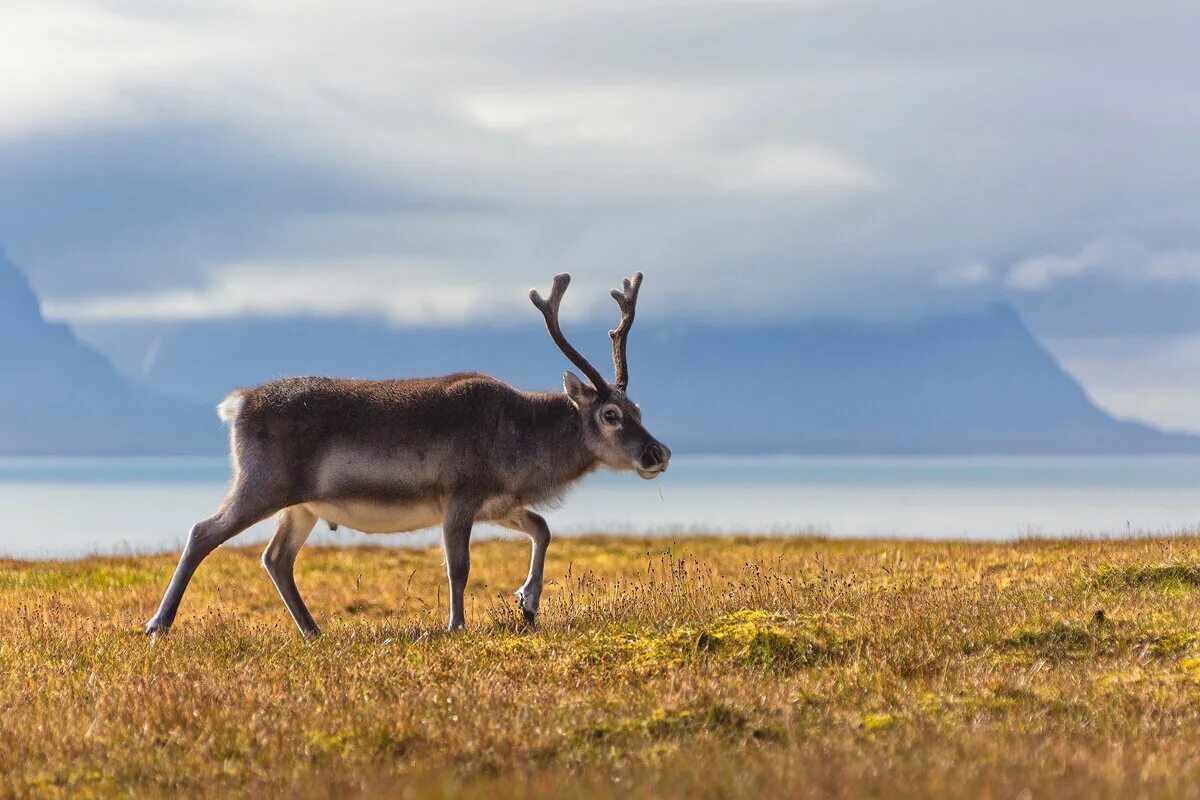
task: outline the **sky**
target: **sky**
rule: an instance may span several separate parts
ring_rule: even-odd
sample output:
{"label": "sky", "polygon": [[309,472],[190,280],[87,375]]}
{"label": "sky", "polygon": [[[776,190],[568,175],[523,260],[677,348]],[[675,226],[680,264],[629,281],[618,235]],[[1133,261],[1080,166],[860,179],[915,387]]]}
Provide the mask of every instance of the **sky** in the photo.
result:
{"label": "sky", "polygon": [[1200,5],[1181,2],[764,2],[474,2],[59,2],[8,0],[0,5],[0,244],[29,273],[50,317],[87,325],[293,314],[373,314],[401,325],[533,324],[524,291],[564,269],[576,275],[572,314],[612,314],[606,289],[636,268],[648,274],[641,315],[729,323],[821,317],[908,318],[1012,301],[1042,341],[1108,410],[1171,428],[1200,431],[1200,52]]}

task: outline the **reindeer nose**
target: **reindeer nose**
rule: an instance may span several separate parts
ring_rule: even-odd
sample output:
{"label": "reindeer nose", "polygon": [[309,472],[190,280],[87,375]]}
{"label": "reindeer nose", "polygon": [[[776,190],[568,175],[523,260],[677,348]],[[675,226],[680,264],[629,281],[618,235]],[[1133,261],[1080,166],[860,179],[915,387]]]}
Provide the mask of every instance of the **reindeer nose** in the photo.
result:
{"label": "reindeer nose", "polygon": [[670,450],[660,443],[652,442],[646,446],[641,458],[641,464],[644,469],[651,470],[662,470],[666,468],[670,458]]}

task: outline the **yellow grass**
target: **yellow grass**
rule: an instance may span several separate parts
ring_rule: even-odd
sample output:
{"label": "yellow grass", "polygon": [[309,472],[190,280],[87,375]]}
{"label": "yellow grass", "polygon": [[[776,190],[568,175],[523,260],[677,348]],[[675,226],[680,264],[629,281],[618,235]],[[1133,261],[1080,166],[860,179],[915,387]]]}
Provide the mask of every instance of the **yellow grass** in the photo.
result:
{"label": "yellow grass", "polygon": [[551,546],[541,626],[528,632],[507,595],[525,578],[526,542],[491,542],[475,546],[466,635],[445,635],[445,583],[437,551],[305,550],[297,579],[326,636],[311,645],[300,640],[252,550],[222,549],[201,566],[171,635],[152,645],[137,632],[155,607],[175,561],[171,557],[99,559],[67,564],[0,562],[0,794],[25,796],[290,794],[298,796],[645,797],[878,796],[1067,797],[1200,796],[1200,547],[1192,540],[986,544],[739,539],[662,540],[559,539]]}

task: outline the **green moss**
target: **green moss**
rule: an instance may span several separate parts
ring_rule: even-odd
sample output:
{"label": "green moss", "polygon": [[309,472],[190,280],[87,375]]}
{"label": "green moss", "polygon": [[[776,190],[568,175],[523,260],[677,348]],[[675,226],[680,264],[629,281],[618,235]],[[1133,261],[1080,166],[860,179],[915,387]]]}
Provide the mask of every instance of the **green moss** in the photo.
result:
{"label": "green moss", "polygon": [[312,731],[304,736],[303,753],[311,759],[318,761],[330,761],[339,759],[347,749],[350,737],[343,732]]}
{"label": "green moss", "polygon": [[477,644],[488,656],[503,659],[544,659],[550,657],[553,651],[549,642],[540,636],[524,635],[524,629],[520,629],[516,632],[507,632],[507,635],[483,639]]}
{"label": "green moss", "polygon": [[576,740],[587,742],[627,742],[632,739],[644,738],[656,741],[703,733],[725,737],[749,735],[756,739],[770,741],[782,735],[778,727],[752,728],[747,716],[732,706],[717,702],[676,709],[656,709],[645,716],[626,719],[587,727],[576,733]]}
{"label": "green moss", "polygon": [[743,663],[764,666],[805,666],[813,663],[831,649],[823,630],[808,624],[792,624],[786,617],[761,611],[743,610],[722,617],[710,624],[693,631],[681,631],[681,643],[690,645],[695,651],[725,655]]}
{"label": "green moss", "polygon": [[1094,581],[1096,588],[1107,590],[1149,588],[1167,592],[1178,592],[1190,590],[1200,586],[1200,566],[1181,564],[1151,565],[1147,564],[1107,565],[1097,571]]}
{"label": "green moss", "polygon": [[862,727],[869,732],[883,731],[891,728],[896,725],[898,720],[894,715],[887,713],[877,713],[875,714],[867,714],[862,719]]}
{"label": "green moss", "polygon": [[1157,657],[1168,657],[1182,654],[1193,650],[1200,646],[1200,637],[1193,633],[1177,632],[1162,635],[1149,643],[1147,653]]}
{"label": "green moss", "polygon": [[1103,633],[1088,629],[1068,621],[1063,621],[1039,628],[1020,630],[1003,642],[1003,647],[1010,650],[1028,651],[1042,658],[1057,660],[1083,657],[1091,653],[1103,640]]}
{"label": "green moss", "polygon": [[840,653],[846,645],[825,628],[809,620],[755,610],[741,610],[720,617],[708,623],[686,626],[667,631],[597,632],[585,645],[579,660],[584,664],[597,665],[624,662],[637,669],[652,670],[713,658],[729,661],[745,666],[768,668],[797,668],[811,665]]}
{"label": "green moss", "polygon": [[1139,625],[1124,621],[1102,621],[1084,625],[1068,621],[1062,621],[1037,628],[1018,630],[1000,643],[1000,650],[1032,658],[1038,658],[1053,662],[1084,659],[1092,657],[1113,657],[1134,652],[1143,657],[1164,658],[1179,655],[1200,646],[1200,636],[1175,629],[1164,630],[1163,620],[1157,620]]}
{"label": "green moss", "polygon": [[980,703],[993,709],[1008,709],[1014,707],[1036,705],[1041,700],[1035,693],[1027,689],[1007,684],[1003,684],[992,688],[989,694],[981,699]]}
{"label": "green moss", "polygon": [[53,591],[65,589],[121,589],[139,586],[154,582],[156,576],[150,571],[134,566],[119,564],[107,564],[103,567],[69,563],[45,563],[35,565],[0,568],[0,591],[28,590]]}

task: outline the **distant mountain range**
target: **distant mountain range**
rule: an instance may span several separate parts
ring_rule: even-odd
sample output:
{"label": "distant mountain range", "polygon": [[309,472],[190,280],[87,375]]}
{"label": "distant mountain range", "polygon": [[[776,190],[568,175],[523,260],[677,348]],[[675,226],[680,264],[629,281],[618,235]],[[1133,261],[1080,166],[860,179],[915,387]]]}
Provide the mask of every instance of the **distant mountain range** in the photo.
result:
{"label": "distant mountain range", "polygon": [[160,395],[119,374],[108,359],[81,343],[65,325],[47,323],[41,315],[38,301],[24,276],[0,250],[0,454],[138,455],[168,453],[191,454],[219,452],[224,436],[210,406]]}
{"label": "distant mountain range", "polygon": [[[910,322],[816,321],[766,325],[659,325],[640,319],[630,339],[631,394],[643,407],[648,427],[678,451],[707,452],[892,454],[1015,453],[1200,453],[1200,437],[1163,432],[1142,424],[1114,419],[1092,403],[1080,385],[1039,345],[1010,306],[996,305],[969,313]],[[0,453],[220,453],[226,440],[211,408],[232,388],[287,375],[316,374],[351,377],[403,377],[473,370],[489,373],[524,388],[557,390],[566,363],[530,310],[530,325],[521,328],[399,329],[367,319],[241,319],[197,323],[96,325],[79,329],[87,347],[66,327],[45,322],[27,282],[12,264],[0,256],[0,330],[5,346],[0,364]],[[609,371],[608,337],[603,326],[570,324],[567,335],[605,372]]]}

